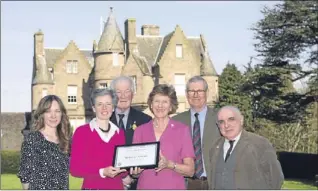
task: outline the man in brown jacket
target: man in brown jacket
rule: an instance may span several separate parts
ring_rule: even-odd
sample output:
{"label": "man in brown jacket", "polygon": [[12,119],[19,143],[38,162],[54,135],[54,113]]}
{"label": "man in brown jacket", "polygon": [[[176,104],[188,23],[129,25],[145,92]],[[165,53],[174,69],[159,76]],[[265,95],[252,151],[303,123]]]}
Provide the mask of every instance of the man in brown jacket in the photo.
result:
{"label": "man in brown jacket", "polygon": [[209,189],[227,190],[232,189],[281,189],[284,179],[280,163],[277,159],[276,151],[267,139],[258,135],[243,130],[243,117],[238,109],[233,106],[225,106],[220,109],[217,115],[217,124],[220,132],[223,136],[214,142],[212,149],[210,151],[210,169],[211,178],[209,186]]}

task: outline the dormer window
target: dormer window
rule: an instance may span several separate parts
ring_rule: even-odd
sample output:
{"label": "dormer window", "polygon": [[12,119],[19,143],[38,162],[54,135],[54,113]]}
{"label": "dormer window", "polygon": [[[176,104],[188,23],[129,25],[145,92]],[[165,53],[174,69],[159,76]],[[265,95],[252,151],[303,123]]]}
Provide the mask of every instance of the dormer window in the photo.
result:
{"label": "dormer window", "polygon": [[182,58],[183,56],[183,48],[182,44],[177,44],[176,47],[176,58]]}

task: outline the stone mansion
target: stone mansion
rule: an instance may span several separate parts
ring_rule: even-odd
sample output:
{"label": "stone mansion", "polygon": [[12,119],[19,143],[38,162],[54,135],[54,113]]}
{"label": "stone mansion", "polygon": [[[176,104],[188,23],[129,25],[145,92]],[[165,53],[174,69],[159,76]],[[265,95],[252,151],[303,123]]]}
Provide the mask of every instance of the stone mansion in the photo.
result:
{"label": "stone mansion", "polygon": [[37,105],[42,97],[49,94],[55,94],[61,98],[66,107],[72,126],[76,127],[85,123],[93,117],[93,114],[89,98],[92,88],[101,88],[109,86],[111,80],[120,75],[127,75],[132,77],[134,81],[136,90],[133,100],[133,106],[149,114],[147,107],[147,98],[154,85],[164,83],[174,85],[177,92],[179,104],[178,113],[189,108],[185,95],[185,86],[188,79],[196,75],[200,75],[207,80],[209,87],[208,104],[213,105],[214,101],[218,99],[218,77],[208,52],[207,45],[202,35],[195,37],[188,37],[178,24],[169,34],[160,34],[160,28],[156,25],[142,25],[141,30],[141,34],[137,34],[136,24],[136,20],[132,18],[128,18],[124,24],[124,36],[120,30],[111,7],[107,21],[101,34],[98,42],[94,41],[92,50],[81,50],[72,39],[64,49],[57,49],[45,48],[44,43],[44,33],[40,30],[34,34],[34,49],[32,83],[32,112],[36,109]]}

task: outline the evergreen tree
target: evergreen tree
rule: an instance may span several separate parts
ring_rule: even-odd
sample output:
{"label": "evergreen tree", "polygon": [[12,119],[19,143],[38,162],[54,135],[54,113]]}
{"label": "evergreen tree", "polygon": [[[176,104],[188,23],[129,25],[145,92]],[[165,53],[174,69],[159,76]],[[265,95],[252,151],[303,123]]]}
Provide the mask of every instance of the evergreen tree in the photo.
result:
{"label": "evergreen tree", "polygon": [[244,82],[244,77],[241,73],[237,68],[235,64],[227,63],[227,64],[219,78],[219,100],[215,106],[219,108],[226,105],[232,105],[238,107],[242,113],[244,117],[244,121],[245,129],[250,130],[248,131],[253,131],[252,125],[251,106],[251,102],[248,96],[240,91],[242,83]]}
{"label": "evergreen tree", "polygon": [[[318,34],[318,7],[316,1],[285,1],[272,8],[265,7],[262,12],[264,16],[252,29],[258,42],[255,46],[263,62],[255,67],[256,74],[252,75],[248,82],[244,87],[244,91],[249,91],[254,90],[253,94],[255,94],[254,98],[257,110],[256,114],[276,122],[296,122],[300,117],[306,113],[306,107],[317,99],[317,94],[311,94],[317,91],[318,86],[314,86],[306,92],[301,94],[295,91],[290,87],[293,82],[308,77],[317,81],[318,69],[318,56],[317,52]],[[305,61],[302,57],[306,57]]]}

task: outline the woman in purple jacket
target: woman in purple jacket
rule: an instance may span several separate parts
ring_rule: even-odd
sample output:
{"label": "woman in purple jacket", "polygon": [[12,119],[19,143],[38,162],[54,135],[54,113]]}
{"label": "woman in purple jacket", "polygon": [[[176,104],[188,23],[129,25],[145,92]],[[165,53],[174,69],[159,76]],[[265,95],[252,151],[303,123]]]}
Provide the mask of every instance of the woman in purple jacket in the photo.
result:
{"label": "woman in purple jacket", "polygon": [[174,190],[179,189],[186,189],[184,176],[193,176],[194,172],[194,159],[195,155],[191,137],[189,127],[179,122],[173,120],[168,116],[176,112],[178,105],[176,93],[173,87],[163,84],[161,84],[154,87],[151,93],[149,94],[148,103],[150,109],[154,115],[154,119],[149,122],[138,127],[135,131],[133,141],[135,143],[141,143],[159,141],[160,143],[160,158],[158,168],[145,170],[136,169],[131,169],[131,173],[139,177],[137,187],[137,189],[157,190],[162,189],[170,189]]}

